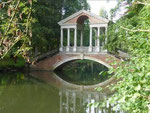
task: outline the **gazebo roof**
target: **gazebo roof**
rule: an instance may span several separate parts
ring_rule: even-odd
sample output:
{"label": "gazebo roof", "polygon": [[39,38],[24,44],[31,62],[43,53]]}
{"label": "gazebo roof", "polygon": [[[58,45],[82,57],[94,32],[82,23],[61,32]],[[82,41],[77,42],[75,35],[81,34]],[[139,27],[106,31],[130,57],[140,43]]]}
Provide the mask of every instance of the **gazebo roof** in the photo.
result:
{"label": "gazebo roof", "polygon": [[88,18],[90,22],[90,24],[108,24],[109,20],[101,17],[92,13],[85,10],[80,10],[80,11],[75,13],[68,17],[58,22],[59,25],[68,25],[77,24],[78,22],[79,17],[81,21],[83,21]]}

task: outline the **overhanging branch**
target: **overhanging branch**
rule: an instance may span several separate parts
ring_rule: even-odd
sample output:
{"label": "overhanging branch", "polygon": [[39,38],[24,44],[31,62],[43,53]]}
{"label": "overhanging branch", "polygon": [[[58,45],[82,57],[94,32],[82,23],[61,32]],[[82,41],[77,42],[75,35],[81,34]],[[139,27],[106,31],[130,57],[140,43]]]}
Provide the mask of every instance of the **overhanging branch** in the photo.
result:
{"label": "overhanging branch", "polygon": [[137,1],[135,4],[139,4],[146,5],[150,6],[150,4],[149,3]]}
{"label": "overhanging branch", "polygon": [[146,30],[140,29],[134,30],[126,28],[122,26],[119,27],[127,31],[132,32],[150,32],[150,29]]}
{"label": "overhanging branch", "polygon": [[12,2],[14,0],[9,0],[6,2],[1,2],[0,4],[4,5],[3,6],[4,8],[5,4],[8,4]]}

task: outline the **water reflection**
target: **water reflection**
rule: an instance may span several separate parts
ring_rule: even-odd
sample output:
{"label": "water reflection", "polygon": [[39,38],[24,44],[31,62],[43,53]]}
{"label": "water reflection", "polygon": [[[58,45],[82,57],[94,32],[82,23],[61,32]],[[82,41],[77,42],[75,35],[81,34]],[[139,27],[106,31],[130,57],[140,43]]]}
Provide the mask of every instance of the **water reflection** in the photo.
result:
{"label": "water reflection", "polygon": [[[60,101],[60,113],[79,113],[79,112],[83,113],[81,112],[85,113],[83,112],[90,113],[99,113],[95,111],[99,111],[98,108],[90,107],[89,105],[87,108],[87,104],[91,103],[92,102],[98,102],[101,95],[97,94],[99,93],[94,93],[84,92],[80,93],[75,91],[59,91]],[[81,107],[83,109],[78,109]]]}
{"label": "water reflection", "polygon": [[[33,71],[32,76],[27,76],[21,73],[9,73],[1,74],[4,76],[0,76],[0,82],[1,80],[0,89],[0,93],[1,91],[0,98],[0,113],[122,113],[118,111],[115,111],[117,112],[112,111],[112,107],[108,102],[108,104],[107,108],[100,109],[88,106],[87,108],[87,103],[102,101],[103,99],[108,97],[107,93],[105,92],[102,93],[91,90],[81,90],[80,88],[76,88],[74,89],[64,84],[51,73],[49,72],[34,72]],[[8,79],[9,77],[9,81],[8,83]]]}
{"label": "water reflection", "polygon": [[113,105],[109,104],[109,102],[107,102],[107,106],[104,108],[98,108],[100,107],[95,108],[94,106],[87,106],[88,104],[98,102],[101,100],[102,101],[105,97],[106,99],[106,96],[97,92],[80,92],[72,91],[68,91],[64,90],[66,91],[59,91],[60,101],[60,113],[123,113],[122,111],[116,110],[118,111],[113,111],[112,109]]}
{"label": "water reflection", "polygon": [[[80,85],[71,86],[71,85],[59,78],[58,78],[56,74],[52,72],[42,72],[44,74],[41,74],[41,72],[33,72],[35,73],[31,75],[35,76],[33,77],[37,77],[58,88],[59,90],[59,101],[60,103],[59,110],[60,108],[59,113],[123,113],[122,111],[116,110],[118,111],[113,111],[112,107],[114,106],[108,103],[110,102],[107,102],[107,106],[104,108],[98,108],[100,107],[95,108],[94,106],[87,106],[88,104],[93,103],[99,102],[104,100],[104,98],[109,98],[107,97],[111,95],[111,93],[110,91],[98,92],[94,90],[94,87],[89,87],[85,89],[81,89]],[[53,80],[56,82],[51,82],[49,81]]]}

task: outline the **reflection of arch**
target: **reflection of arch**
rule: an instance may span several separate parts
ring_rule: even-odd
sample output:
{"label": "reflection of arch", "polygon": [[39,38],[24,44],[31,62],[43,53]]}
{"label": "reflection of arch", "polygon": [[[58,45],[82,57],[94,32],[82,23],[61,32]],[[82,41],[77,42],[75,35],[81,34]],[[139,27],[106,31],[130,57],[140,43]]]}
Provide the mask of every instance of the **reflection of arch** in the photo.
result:
{"label": "reflection of arch", "polygon": [[78,24],[83,24],[86,19],[89,19],[89,17],[85,15],[81,15],[83,16],[79,16],[76,22]]}
{"label": "reflection of arch", "polygon": [[[65,63],[70,62],[68,61],[79,60],[82,58],[79,56],[73,56],[75,57],[71,57],[61,60],[60,62],[56,62],[53,66],[53,70],[54,70],[58,67]],[[110,65],[106,63],[99,59],[92,57],[88,56],[84,56],[84,59],[94,61],[99,63],[107,67],[108,69],[110,66]]]}

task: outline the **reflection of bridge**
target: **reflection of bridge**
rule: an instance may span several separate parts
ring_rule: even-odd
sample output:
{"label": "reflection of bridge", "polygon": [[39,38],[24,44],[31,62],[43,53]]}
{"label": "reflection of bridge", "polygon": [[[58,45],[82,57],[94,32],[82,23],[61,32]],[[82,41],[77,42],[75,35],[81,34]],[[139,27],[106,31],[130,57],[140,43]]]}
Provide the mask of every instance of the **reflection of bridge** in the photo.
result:
{"label": "reflection of bridge", "polygon": [[[39,62],[34,66],[32,66],[33,69],[42,70],[53,70],[55,69],[62,64],[67,62],[70,61],[80,59],[86,59],[95,61],[104,65],[107,67],[108,67],[112,66],[109,64],[113,61],[109,59],[114,59],[118,61],[120,60],[118,59],[113,56],[109,54],[107,54],[107,50],[104,49],[104,46],[107,42],[107,25],[109,21],[108,20],[103,18],[84,10],[82,10],[64,19],[57,23],[61,26],[60,46],[59,50],[61,52],[51,57],[46,58],[46,59]],[[89,27],[89,37],[87,37],[84,33],[85,28],[84,28],[87,24]],[[87,42],[87,40],[89,44],[88,48],[85,43],[86,42]],[[85,20],[89,20],[89,23],[85,21]],[[102,38],[103,35],[106,38]],[[67,30],[67,32],[64,31]],[[80,36],[78,35],[79,33],[80,35]],[[67,40],[67,42],[64,41]],[[67,44],[67,45],[64,44],[68,43]]]}
{"label": "reflection of bridge", "polygon": [[88,106],[88,104],[95,103],[105,100],[103,99],[108,97],[105,96],[105,94],[101,94],[100,92],[90,92],[84,91],[82,92],[70,90],[65,90],[61,91],[60,89],[59,93],[60,99],[60,113],[82,113],[80,112],[89,113],[114,113],[112,112],[117,113],[124,113],[124,112],[119,110],[119,105],[117,109],[118,110],[113,111],[113,109],[111,109],[115,106],[113,105],[108,102],[106,103],[106,107],[101,108],[97,107],[99,106],[95,107],[92,105],[93,106]]}
{"label": "reflection of bridge", "polygon": [[[41,80],[49,84],[57,89],[58,89],[58,91],[56,95],[57,97],[59,94],[58,102],[59,100],[59,106],[56,107],[59,108],[59,112],[62,113],[124,113],[121,111],[119,111],[119,107],[118,106],[118,110],[114,111],[113,112],[112,108],[114,105],[107,102],[107,103],[106,107],[102,108],[97,107],[96,109],[94,106],[87,106],[88,104],[96,102],[101,102],[105,99],[104,98],[110,97],[109,96],[113,93],[108,90],[103,90],[100,92],[95,91],[94,88],[97,87],[102,86],[99,84],[96,86],[85,86],[87,87],[80,85],[73,85],[73,86],[69,83],[66,82],[62,80],[56,75],[52,72],[48,71],[32,71],[34,72],[30,73],[32,76],[38,80],[38,78],[41,82]],[[104,85],[110,85],[111,83],[112,82],[108,82],[108,83]]]}

